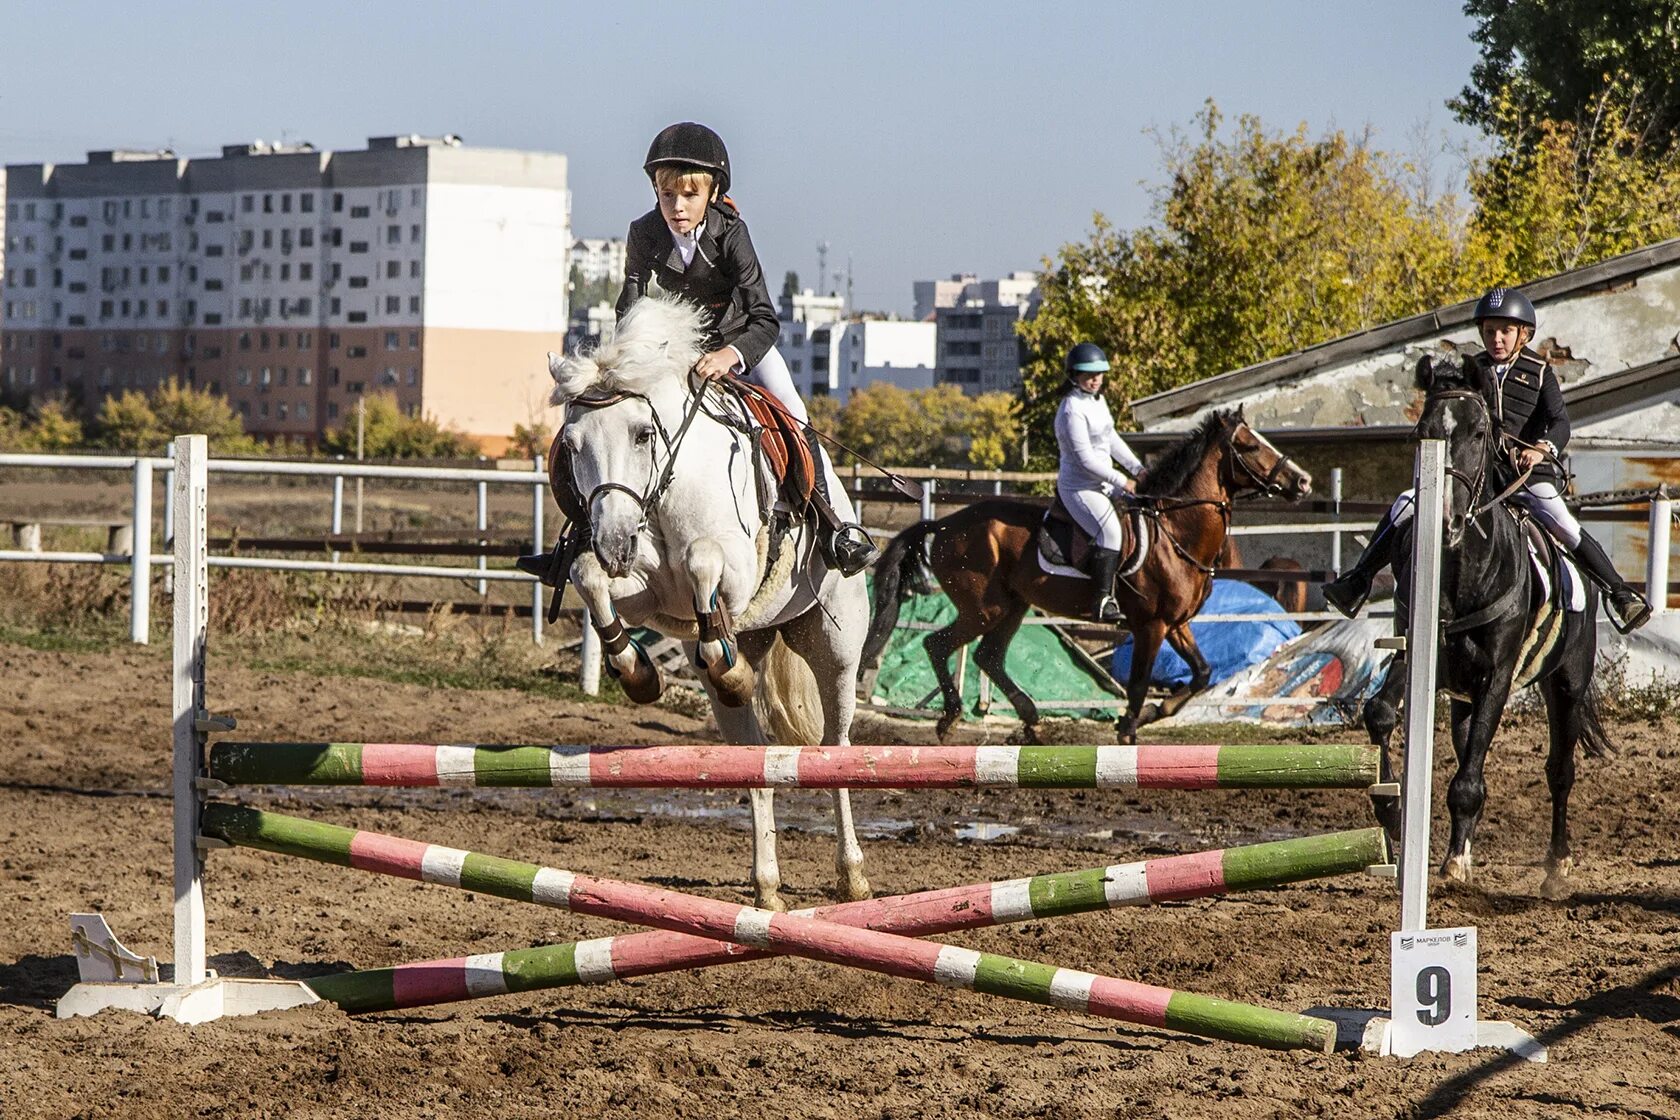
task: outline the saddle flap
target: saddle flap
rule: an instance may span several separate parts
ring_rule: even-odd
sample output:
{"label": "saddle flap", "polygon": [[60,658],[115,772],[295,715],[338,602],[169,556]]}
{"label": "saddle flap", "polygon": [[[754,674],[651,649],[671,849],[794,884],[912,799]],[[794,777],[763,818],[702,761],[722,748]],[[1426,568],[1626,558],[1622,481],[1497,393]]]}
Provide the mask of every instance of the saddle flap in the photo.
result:
{"label": "saddle flap", "polygon": [[1074,519],[1057,491],[1041,522],[1038,537],[1039,551],[1052,563],[1085,572],[1093,544],[1089,537]]}
{"label": "saddle flap", "polygon": [[816,479],[816,464],[800,423],[781,402],[768,394],[752,390],[740,390],[740,399],[759,430],[759,441],[782,492],[796,508],[803,508],[810,502]]}

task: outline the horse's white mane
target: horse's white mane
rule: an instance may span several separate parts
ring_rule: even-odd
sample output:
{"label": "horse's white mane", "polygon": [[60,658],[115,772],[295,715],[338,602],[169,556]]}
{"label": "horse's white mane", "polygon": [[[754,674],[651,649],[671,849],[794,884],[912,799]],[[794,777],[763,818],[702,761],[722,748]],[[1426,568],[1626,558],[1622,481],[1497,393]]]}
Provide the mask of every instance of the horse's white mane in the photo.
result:
{"label": "horse's white mane", "polygon": [[677,296],[651,293],[634,303],[619,323],[613,339],[595,348],[562,358],[550,352],[550,372],[557,385],[549,398],[552,405],[562,405],[591,390],[646,392],[662,380],[685,375],[701,355],[705,335],[704,314],[699,306]]}

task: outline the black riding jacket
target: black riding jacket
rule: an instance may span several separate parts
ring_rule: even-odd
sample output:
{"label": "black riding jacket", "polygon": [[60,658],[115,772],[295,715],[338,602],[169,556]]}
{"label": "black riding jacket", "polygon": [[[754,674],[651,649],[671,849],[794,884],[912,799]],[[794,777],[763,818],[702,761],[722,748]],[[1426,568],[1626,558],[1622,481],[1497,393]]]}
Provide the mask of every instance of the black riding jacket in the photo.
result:
{"label": "black riding jacket", "polygon": [[[1474,358],[1490,391],[1492,404],[1502,432],[1529,444],[1548,441],[1561,458],[1570,439],[1571,429],[1560,384],[1550,365],[1535,352],[1525,347],[1520,352],[1501,381],[1493,371],[1493,364],[1484,351]],[[1531,478],[1557,481],[1562,474],[1554,460],[1548,457],[1535,467]]]}
{"label": "black riding jacket", "polygon": [[744,220],[731,207],[714,203],[709,206],[693,260],[685,268],[671,232],[657,208],[632,222],[627,236],[624,284],[615,308],[619,317],[656,282],[660,289],[686,297],[702,306],[709,315],[707,349],[733,345],[741,353],[747,371],[759,363],[778,340],[780,323]]}

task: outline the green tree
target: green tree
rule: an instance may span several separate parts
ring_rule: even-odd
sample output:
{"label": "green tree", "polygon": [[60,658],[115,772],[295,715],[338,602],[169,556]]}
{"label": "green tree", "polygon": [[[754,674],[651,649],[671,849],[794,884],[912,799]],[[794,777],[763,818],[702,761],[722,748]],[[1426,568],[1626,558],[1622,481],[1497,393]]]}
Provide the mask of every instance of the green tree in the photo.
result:
{"label": "green tree", "polygon": [[[364,398],[364,455],[368,458],[388,459],[411,458],[461,458],[475,454],[476,448],[464,434],[443,428],[433,417],[411,417],[404,414],[393,395],[381,394]],[[322,438],[321,449],[328,454],[354,455],[356,448],[356,425],[353,412],[351,418],[344,427],[329,430]]]}
{"label": "green tree", "polygon": [[95,418],[93,438],[96,444],[114,450],[150,454],[160,452],[168,438],[159,427],[158,419],[144,393],[132,389],[104,399]]}
{"label": "green tree", "polygon": [[1289,133],[1270,132],[1256,116],[1242,116],[1228,134],[1211,101],[1196,120],[1200,130],[1192,137],[1175,131],[1160,138],[1164,186],[1156,192],[1155,223],[1133,231],[1117,230],[1098,213],[1090,240],[1064,246],[1055,260],[1045,260],[1040,313],[1019,328],[1030,349],[1023,392],[1024,419],[1038,448],[1052,449],[1049,426],[1060,393],[1062,357],[1075,342],[1089,340],[1105,346],[1115,367],[1105,389],[1122,418],[1136,398],[1253,363],[1465,296],[1486,272],[1463,232],[1466,216],[1457,198],[1432,194],[1426,172],[1341,130],[1311,139],[1303,126]]}
{"label": "green tree", "polygon": [[574,309],[590,307],[602,302],[613,302],[617,297],[619,291],[610,277],[603,277],[593,281],[586,280],[580,267],[574,264],[571,268],[569,276],[570,306]]}
{"label": "green tree", "polygon": [[245,432],[242,419],[223,396],[170,379],[152,392],[147,402],[155,418],[156,425],[165,440],[184,434],[205,434],[213,454],[225,456],[248,456],[262,453],[263,445]]}
{"label": "green tree", "polygon": [[535,420],[529,425],[516,423],[508,449],[508,455],[513,457],[532,458],[546,456],[552,442],[554,434],[547,424],[539,420]]}
{"label": "green tree", "polygon": [[970,441],[967,458],[972,466],[988,469],[1002,469],[1016,459],[1019,451],[1021,427],[1017,399],[1010,394],[995,392],[980,395],[974,399],[969,429]]}
{"label": "green tree", "polygon": [[35,449],[48,452],[72,450],[83,445],[84,434],[81,422],[67,410],[63,402],[51,400],[40,404],[29,428],[28,439]]}
{"label": "green tree", "polygon": [[1555,120],[1528,115],[1518,95],[1496,97],[1492,107],[1494,151],[1471,167],[1470,189],[1477,203],[1473,229],[1497,276],[1515,284],[1583,266],[1680,234],[1680,147],[1660,143],[1647,125],[1639,94],[1624,81],[1607,78],[1585,108],[1582,120]]}
{"label": "green tree", "polygon": [[877,382],[853,393],[839,417],[838,437],[861,455],[883,465],[923,465],[958,466],[967,464],[967,447],[975,413],[975,402],[954,385],[942,384],[929,389],[906,390],[889,382]]}
{"label": "green tree", "polygon": [[1667,152],[1680,125],[1680,0],[1466,0],[1463,11],[1477,22],[1472,37],[1482,52],[1468,84],[1450,105],[1460,119],[1496,136],[1503,133],[1513,110],[1525,118],[1584,125],[1595,116],[1606,76],[1616,76],[1631,96],[1634,130],[1653,151]]}

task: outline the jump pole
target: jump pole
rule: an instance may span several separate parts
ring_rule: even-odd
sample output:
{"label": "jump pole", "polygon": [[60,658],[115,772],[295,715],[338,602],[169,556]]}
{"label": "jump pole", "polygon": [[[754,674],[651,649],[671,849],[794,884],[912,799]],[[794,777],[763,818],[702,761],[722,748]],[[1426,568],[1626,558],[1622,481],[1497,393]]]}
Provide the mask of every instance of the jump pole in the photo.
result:
{"label": "jump pole", "polygon": [[200,821],[204,834],[232,844],[568,910],[950,987],[961,988],[1138,1024],[1275,1049],[1332,1050],[1337,1026],[1330,1021],[871,930],[565,871],[222,803],[208,803]]}
{"label": "jump pole", "polygon": [[[1086,869],[893,896],[794,911],[798,915],[907,936],[922,937],[1024,921],[1199,898],[1359,872],[1387,859],[1388,844],[1380,827]],[[591,984],[766,958],[774,953],[661,930],[555,945],[325,975],[305,981],[319,995],[351,1013],[381,1012],[488,996]]]}
{"label": "jump pole", "polygon": [[1199,789],[1367,788],[1378,779],[1379,763],[1375,746],[1344,744],[1302,745],[980,746],[973,745],[804,747],[696,746],[512,746],[351,743],[220,743],[210,747],[208,776],[226,784],[341,785],[401,787],[454,787],[922,789],[977,788],[1089,789]]}

